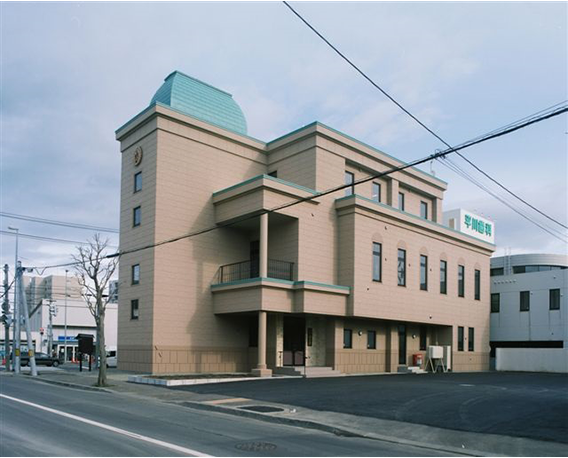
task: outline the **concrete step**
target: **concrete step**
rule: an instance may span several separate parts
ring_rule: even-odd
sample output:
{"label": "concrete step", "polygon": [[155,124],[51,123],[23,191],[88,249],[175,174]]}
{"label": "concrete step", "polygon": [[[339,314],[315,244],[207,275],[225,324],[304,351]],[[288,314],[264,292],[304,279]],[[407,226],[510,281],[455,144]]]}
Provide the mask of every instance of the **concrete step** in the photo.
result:
{"label": "concrete step", "polygon": [[309,378],[324,377],[332,377],[341,376],[345,375],[336,370],[334,370],[330,367],[312,367],[308,366],[307,368],[295,366],[297,367],[280,367],[276,368],[273,372],[275,374],[287,375],[292,376],[305,376]]}
{"label": "concrete step", "polygon": [[402,366],[398,366],[397,371],[399,373],[404,373],[423,374],[428,372],[422,369],[418,366],[410,366],[400,365]]}

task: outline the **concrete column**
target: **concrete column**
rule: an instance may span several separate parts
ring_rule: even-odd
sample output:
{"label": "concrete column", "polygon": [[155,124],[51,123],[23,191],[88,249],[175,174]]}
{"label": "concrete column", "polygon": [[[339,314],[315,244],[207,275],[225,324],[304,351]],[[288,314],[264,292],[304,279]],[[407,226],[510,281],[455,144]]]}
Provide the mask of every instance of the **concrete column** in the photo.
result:
{"label": "concrete column", "polygon": [[268,377],[272,375],[272,370],[267,369],[266,360],[266,350],[267,328],[267,313],[264,311],[259,311],[258,336],[258,364],[256,369],[253,369],[253,375],[261,377]]}
{"label": "concrete column", "polygon": [[399,184],[398,180],[394,179],[389,179],[387,187],[387,204],[394,208],[398,208],[398,202]]}
{"label": "concrete column", "polygon": [[268,215],[269,214],[265,213],[260,215],[260,231],[259,254],[259,274],[261,278],[268,278]]}
{"label": "concrete column", "polygon": [[434,198],[433,201],[432,217],[432,221],[437,222],[435,223],[443,224],[443,216],[442,203],[442,199]]}

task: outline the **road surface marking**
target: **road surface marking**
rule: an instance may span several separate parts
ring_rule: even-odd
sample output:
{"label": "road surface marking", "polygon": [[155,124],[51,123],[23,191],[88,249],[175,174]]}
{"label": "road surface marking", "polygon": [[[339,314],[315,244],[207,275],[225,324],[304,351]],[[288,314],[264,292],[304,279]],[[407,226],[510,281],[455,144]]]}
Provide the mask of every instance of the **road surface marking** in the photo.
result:
{"label": "road surface marking", "polygon": [[471,384],[460,384],[460,386],[467,387],[472,387],[476,385]]}
{"label": "road surface marking", "polygon": [[210,457],[212,456],[192,449],[183,447],[156,439],[135,433],[122,429],[71,414],[30,402],[2,394],[0,394],[0,397],[24,404],[39,409],[58,415],[91,425],[136,439],[160,446],[172,450],[199,457]]}
{"label": "road surface marking", "polygon": [[250,399],[244,398],[229,398],[227,399],[223,399],[207,401],[202,402],[203,404],[216,405],[228,403],[246,402],[250,401]]}

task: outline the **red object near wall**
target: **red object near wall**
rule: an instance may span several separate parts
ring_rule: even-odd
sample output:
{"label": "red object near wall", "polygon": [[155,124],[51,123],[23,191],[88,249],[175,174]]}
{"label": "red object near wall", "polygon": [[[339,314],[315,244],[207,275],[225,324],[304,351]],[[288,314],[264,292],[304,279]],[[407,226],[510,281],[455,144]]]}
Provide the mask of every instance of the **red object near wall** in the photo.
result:
{"label": "red object near wall", "polygon": [[419,353],[420,354],[413,354],[413,366],[422,366],[423,362],[423,355]]}

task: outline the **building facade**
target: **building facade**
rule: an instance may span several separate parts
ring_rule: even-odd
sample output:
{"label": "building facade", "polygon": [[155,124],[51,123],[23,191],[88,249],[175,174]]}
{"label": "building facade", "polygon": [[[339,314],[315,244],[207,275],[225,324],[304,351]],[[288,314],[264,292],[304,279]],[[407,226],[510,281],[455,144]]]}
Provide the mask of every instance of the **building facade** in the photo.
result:
{"label": "building facade", "polygon": [[[315,122],[267,143],[246,136],[246,118],[230,94],[176,71],[168,76],[148,107],[116,131],[122,154],[119,325],[119,368],[151,373],[251,371],[263,376],[285,365],[327,366],[346,373],[394,371],[411,363],[412,355],[426,350],[427,345],[450,345],[453,349],[453,370],[485,370],[489,364],[489,260],[494,245],[442,225],[442,205],[446,183],[413,167],[321,196],[317,193],[384,172],[403,162],[320,123]],[[154,246],[187,234],[194,235]]]}
{"label": "building facade", "polygon": [[552,254],[524,254],[491,258],[491,342],[492,354],[496,348],[568,348],[568,256]]}

